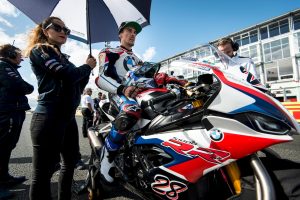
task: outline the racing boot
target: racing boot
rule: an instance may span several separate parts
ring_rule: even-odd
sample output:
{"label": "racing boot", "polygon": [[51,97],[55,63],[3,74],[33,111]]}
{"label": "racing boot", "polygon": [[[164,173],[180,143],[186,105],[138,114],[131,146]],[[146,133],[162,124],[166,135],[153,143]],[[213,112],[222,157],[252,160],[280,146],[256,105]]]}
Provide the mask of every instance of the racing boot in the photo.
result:
{"label": "racing boot", "polygon": [[112,152],[109,152],[106,147],[105,145],[102,149],[101,155],[101,159],[100,172],[104,180],[108,183],[113,183],[114,181],[114,170],[115,164],[113,160]]}

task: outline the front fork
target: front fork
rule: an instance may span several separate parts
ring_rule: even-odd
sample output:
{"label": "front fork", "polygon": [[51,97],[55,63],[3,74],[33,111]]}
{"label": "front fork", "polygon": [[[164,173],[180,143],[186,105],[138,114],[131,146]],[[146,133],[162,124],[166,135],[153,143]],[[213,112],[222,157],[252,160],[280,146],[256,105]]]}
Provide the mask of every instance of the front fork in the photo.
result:
{"label": "front fork", "polygon": [[[253,170],[254,174],[255,185],[256,191],[256,199],[259,200],[275,200],[276,198],[274,186],[272,181],[266,169],[257,155],[258,154],[254,154],[250,156],[250,165]],[[235,192],[235,194],[239,195],[242,191],[241,184],[240,170],[236,162],[232,162],[234,163],[231,163],[225,167],[227,173],[234,188]]]}

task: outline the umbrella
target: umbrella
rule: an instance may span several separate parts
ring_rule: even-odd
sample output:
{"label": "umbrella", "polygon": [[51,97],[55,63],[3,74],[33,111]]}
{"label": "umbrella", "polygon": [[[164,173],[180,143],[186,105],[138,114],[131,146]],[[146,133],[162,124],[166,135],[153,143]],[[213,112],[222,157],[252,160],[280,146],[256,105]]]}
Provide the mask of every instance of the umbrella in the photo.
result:
{"label": "umbrella", "polygon": [[91,43],[110,41],[114,41],[118,40],[118,28],[123,21],[136,21],[143,27],[144,27],[150,24],[150,14],[151,0],[7,0],[36,23],[39,24],[46,18],[50,16],[55,16],[61,18],[71,30],[70,38],[83,42],[89,43],[91,52]]}

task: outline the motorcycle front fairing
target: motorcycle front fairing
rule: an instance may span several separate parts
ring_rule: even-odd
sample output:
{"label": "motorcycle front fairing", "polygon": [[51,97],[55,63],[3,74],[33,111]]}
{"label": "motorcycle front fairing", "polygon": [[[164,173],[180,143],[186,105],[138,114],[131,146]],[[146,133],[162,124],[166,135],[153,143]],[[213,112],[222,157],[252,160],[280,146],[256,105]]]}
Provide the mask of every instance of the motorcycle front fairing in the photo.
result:
{"label": "motorcycle front fairing", "polygon": [[[214,69],[214,73],[216,77],[220,80],[221,88],[220,92],[209,106],[208,109],[210,110],[219,112],[231,115],[236,115],[242,113],[258,113],[262,116],[267,116],[275,119],[273,120],[278,120],[278,123],[283,123],[287,125],[291,128],[290,132],[299,133],[300,129],[299,125],[292,115],[277,100],[253,86],[247,82],[241,79],[237,79],[233,74],[222,71],[223,70]],[[244,74],[242,72],[241,76]]]}

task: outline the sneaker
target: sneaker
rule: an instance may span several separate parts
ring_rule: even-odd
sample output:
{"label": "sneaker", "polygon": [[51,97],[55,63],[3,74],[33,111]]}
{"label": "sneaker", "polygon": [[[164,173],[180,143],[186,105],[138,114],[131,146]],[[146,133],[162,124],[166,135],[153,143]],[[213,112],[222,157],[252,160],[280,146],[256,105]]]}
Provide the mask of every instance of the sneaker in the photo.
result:
{"label": "sneaker", "polygon": [[111,157],[109,152],[105,146],[102,149],[101,155],[101,159],[100,172],[105,181],[109,183],[113,183],[114,179],[113,175],[113,169],[115,166],[115,164]]}

